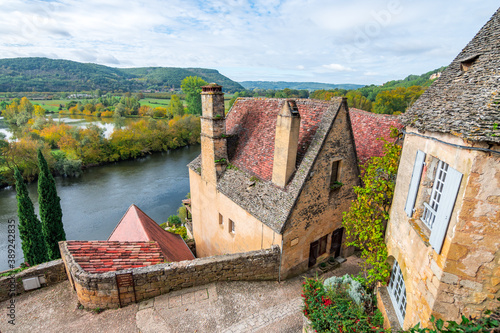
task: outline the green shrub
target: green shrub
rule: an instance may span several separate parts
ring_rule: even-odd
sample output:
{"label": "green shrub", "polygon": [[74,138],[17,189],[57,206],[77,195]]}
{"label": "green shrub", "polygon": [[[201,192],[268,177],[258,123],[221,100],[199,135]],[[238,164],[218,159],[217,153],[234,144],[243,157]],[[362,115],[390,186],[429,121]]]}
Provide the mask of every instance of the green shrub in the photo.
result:
{"label": "green shrub", "polygon": [[188,234],[187,236],[187,231],[186,227],[182,226],[178,227],[174,227],[166,229],[167,231],[180,235],[185,241],[189,239]]}
{"label": "green shrub", "polygon": [[[496,332],[500,331],[494,328],[500,328],[500,322],[491,317],[491,311],[486,311],[482,317],[477,319],[469,319],[462,315],[462,320],[460,324],[454,321],[448,321],[447,324],[441,319],[436,320],[434,316],[431,316],[432,328],[420,328],[420,323],[404,332],[406,333],[430,333],[453,332],[481,332],[479,333]],[[500,309],[496,310],[500,312]]]}
{"label": "green shrub", "polygon": [[[383,318],[381,313],[372,306],[367,307],[365,302],[356,303],[352,298],[350,294],[350,284],[339,280],[330,280],[325,288],[322,282],[316,279],[307,279],[303,284],[303,294],[304,302],[303,313],[309,320],[313,329],[318,332],[346,333],[363,332],[385,332],[383,328]],[[356,292],[361,293],[360,289],[361,284],[354,286]],[[367,293],[364,289],[362,293]]]}
{"label": "green shrub", "polygon": [[179,216],[175,215],[170,215],[167,220],[169,225],[171,226],[175,226],[177,227],[182,225],[180,224],[182,224],[180,219]]}

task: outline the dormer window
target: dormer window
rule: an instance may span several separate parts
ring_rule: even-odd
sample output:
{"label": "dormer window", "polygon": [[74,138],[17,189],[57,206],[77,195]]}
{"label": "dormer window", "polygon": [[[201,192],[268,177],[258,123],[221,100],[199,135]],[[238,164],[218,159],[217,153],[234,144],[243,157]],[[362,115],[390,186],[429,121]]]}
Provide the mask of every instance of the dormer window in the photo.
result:
{"label": "dormer window", "polygon": [[472,66],[477,59],[479,58],[480,54],[477,54],[460,60],[460,67],[463,72],[467,72]]}

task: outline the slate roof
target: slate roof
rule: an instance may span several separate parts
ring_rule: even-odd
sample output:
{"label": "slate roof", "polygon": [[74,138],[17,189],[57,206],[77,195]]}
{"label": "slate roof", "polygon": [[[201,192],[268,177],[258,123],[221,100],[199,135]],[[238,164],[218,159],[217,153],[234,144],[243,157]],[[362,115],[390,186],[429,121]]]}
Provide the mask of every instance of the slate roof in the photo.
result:
{"label": "slate roof", "polygon": [[[299,135],[299,149],[297,165],[297,169],[285,189],[278,188],[271,182],[272,170],[272,161],[274,157],[274,141],[277,115],[286,99],[246,98],[238,98],[228,114],[226,119],[227,133],[231,135],[228,140],[228,161],[239,168],[226,170],[220,178],[217,185],[218,190],[253,216],[280,234],[284,225],[301,190],[331,126],[343,102],[342,97],[328,101],[324,101],[304,99],[295,99],[298,107],[301,119],[301,125]],[[198,157],[188,165],[191,169],[199,174],[201,163],[201,156]],[[251,176],[257,176],[260,180],[256,182],[249,181]]]}
{"label": "slate roof", "polygon": [[139,208],[136,205],[132,204],[115,228],[109,237],[107,241],[128,241],[132,242],[143,241],[156,241],[161,249],[164,258],[169,262],[196,259],[180,235],[174,234],[164,230],[152,219]]}
{"label": "slate roof", "polygon": [[[434,132],[449,133],[471,141],[500,142],[500,7],[493,16],[453,61],[443,73],[440,78],[435,81],[402,117],[404,124],[422,130]],[[461,65],[464,61],[473,65],[467,71],[461,70]]]}
{"label": "slate roof", "polygon": [[102,272],[117,271],[131,268],[147,266],[163,263],[165,259],[157,242],[128,242],[106,241],[67,241],[67,249],[73,257],[76,263],[80,265],[82,269],[89,273],[97,273]]}
{"label": "slate roof", "polygon": [[379,114],[377,114],[354,108],[349,108],[349,110],[355,143],[357,156],[360,164],[363,165],[368,161],[370,157],[377,156],[382,156],[384,143],[382,140],[376,140],[379,138],[384,138],[389,141],[394,141],[394,139],[390,138],[390,128],[393,127],[400,129],[403,127],[399,116]]}

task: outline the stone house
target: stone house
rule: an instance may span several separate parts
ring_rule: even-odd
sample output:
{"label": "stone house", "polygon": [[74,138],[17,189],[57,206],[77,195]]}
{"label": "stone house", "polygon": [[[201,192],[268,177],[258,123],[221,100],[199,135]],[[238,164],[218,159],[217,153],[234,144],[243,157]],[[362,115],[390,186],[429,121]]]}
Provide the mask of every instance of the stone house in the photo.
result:
{"label": "stone house", "polygon": [[341,98],[325,101],[302,99],[238,98],[229,112],[225,117],[222,87],[212,84],[202,88],[202,114],[201,154],[189,166],[192,224],[198,257],[244,252],[269,248],[273,245],[281,247],[280,274],[281,279],[301,273],[327,257],[345,255],[343,245],[342,213],[348,209],[355,196],[352,187],[359,184],[357,158],[346,100]]}
{"label": "stone house", "polygon": [[380,304],[388,316],[393,313],[397,319],[392,322],[392,326],[410,327],[420,322],[427,327],[431,315],[446,320],[459,320],[461,315],[478,315],[485,309],[498,307],[500,294],[500,127],[500,8],[435,82],[403,116],[403,123],[406,127],[404,142],[391,212],[386,234],[386,240],[392,271],[388,287],[380,289]]}

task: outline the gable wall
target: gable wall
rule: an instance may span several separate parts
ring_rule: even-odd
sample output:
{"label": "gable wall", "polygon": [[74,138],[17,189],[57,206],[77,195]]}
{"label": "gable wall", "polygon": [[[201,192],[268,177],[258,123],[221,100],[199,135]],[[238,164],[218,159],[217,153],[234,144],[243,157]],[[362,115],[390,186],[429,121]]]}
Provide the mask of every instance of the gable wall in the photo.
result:
{"label": "gable wall", "polygon": [[[498,294],[500,279],[494,280],[493,275],[499,276],[499,216],[500,194],[498,190],[500,183],[499,159],[481,152],[459,149],[432,140],[411,135],[406,135],[401,158],[396,186],[386,238],[391,264],[396,258],[401,268],[406,285],[407,305],[404,329],[419,323],[429,325],[430,315],[447,320],[458,320],[461,314],[477,314],[480,309],[490,305],[494,294]],[[441,252],[439,256],[428,242],[428,235],[422,222],[418,220],[423,208],[423,202],[428,195],[421,185],[431,168],[424,167],[415,207],[416,211],[410,219],[404,210],[416,154],[418,148],[426,153],[426,161],[432,156],[447,163],[453,168],[463,174],[462,180]],[[465,145],[461,139],[447,134],[425,133],[427,135],[456,144]],[[407,132],[415,131],[408,127]],[[490,173],[486,178],[484,173]]]}
{"label": "gable wall", "polygon": [[[220,192],[218,192],[213,184],[203,181],[197,173],[190,169],[189,170],[192,212],[193,230],[196,247],[197,257],[204,257],[223,254],[244,252],[270,248],[273,245],[281,245],[281,235],[262,223]],[[231,233],[229,229],[229,219],[235,222],[235,232]],[[219,212],[223,217],[223,225],[219,225]]]}
{"label": "gable wall", "polygon": [[[358,169],[356,159],[354,143],[346,110],[342,106],[323,146],[293,210],[286,223],[283,235],[282,278],[296,275],[308,269],[308,264],[310,244],[328,234],[327,253],[318,258],[318,263],[330,256],[331,239],[330,235],[335,230],[342,227],[342,212],[347,211],[352,201],[355,197],[352,186],[359,185]],[[330,179],[332,162],[338,159],[342,159],[339,181],[343,183],[342,188],[335,190],[330,190]]]}

